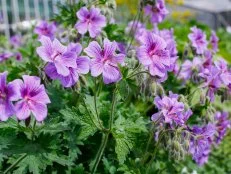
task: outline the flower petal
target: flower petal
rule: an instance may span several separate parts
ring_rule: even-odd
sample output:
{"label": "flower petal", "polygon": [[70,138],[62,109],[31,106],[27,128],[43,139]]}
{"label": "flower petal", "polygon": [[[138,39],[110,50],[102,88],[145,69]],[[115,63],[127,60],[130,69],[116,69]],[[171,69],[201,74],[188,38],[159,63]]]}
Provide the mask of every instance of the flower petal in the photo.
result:
{"label": "flower petal", "polygon": [[22,99],[22,101],[17,102],[15,106],[16,116],[19,120],[24,120],[29,117],[31,112],[30,111],[29,107],[26,102],[25,103]]}
{"label": "flower petal", "polygon": [[80,56],[82,57],[78,57],[76,62],[77,64],[77,71],[82,74],[87,74],[89,72],[90,66],[90,59],[89,58],[85,56]]}
{"label": "flower petal", "polygon": [[102,54],[102,50],[100,46],[96,41],[92,41],[88,46],[88,47],[84,49],[84,51],[89,57],[101,59],[102,57],[101,52]]}
{"label": "flower petal", "polygon": [[91,71],[91,75],[95,77],[99,76],[103,71],[103,66],[104,66],[100,59],[92,59],[91,62],[91,68],[90,66]]}
{"label": "flower petal", "polygon": [[47,106],[44,104],[39,103],[35,102],[32,102],[29,104],[31,111],[35,117],[35,119],[39,122],[43,121],[47,116]]}
{"label": "flower petal", "polygon": [[105,64],[107,65],[104,65],[103,70],[103,80],[105,84],[107,84],[119,81],[121,78],[121,74],[118,68],[110,65]]}

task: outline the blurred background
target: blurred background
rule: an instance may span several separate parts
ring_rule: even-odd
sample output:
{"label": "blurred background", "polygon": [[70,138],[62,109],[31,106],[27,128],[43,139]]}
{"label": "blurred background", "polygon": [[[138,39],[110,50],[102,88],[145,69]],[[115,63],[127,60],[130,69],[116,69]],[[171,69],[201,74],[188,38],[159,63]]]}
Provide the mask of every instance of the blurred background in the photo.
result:
{"label": "blurred background", "polygon": [[[62,4],[66,1],[70,3],[75,3],[81,0],[0,0],[0,32],[5,34],[5,36],[9,37],[15,32],[22,30],[27,30],[38,20],[44,19],[47,20],[51,19],[55,13],[58,13],[57,4]],[[216,30],[222,27],[231,33],[231,0],[166,0],[171,15],[168,17],[181,21],[187,21],[191,19],[195,19],[200,22],[207,25]],[[138,0],[116,0],[120,12],[115,18],[119,20],[119,21],[124,20],[124,17],[128,18],[134,14],[135,14],[138,8]]]}

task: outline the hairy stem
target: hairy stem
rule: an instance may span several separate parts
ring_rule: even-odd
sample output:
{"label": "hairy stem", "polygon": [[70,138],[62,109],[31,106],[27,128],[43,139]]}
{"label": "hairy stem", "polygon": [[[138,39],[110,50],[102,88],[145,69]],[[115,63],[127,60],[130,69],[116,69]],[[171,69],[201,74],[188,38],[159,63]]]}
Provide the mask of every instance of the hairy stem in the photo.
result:
{"label": "hairy stem", "polygon": [[146,71],[140,71],[140,72],[133,74],[132,74],[126,78],[130,78],[140,74],[145,73],[150,74]]}
{"label": "hairy stem", "polygon": [[8,168],[2,173],[5,174],[9,173],[12,169],[16,167],[18,163],[19,164],[27,155],[28,154],[26,154],[22,155],[19,159],[18,157],[18,160],[14,162],[16,163],[14,163]]}
{"label": "hairy stem", "polygon": [[91,173],[94,174],[97,170],[99,163],[101,160],[105,149],[107,145],[108,139],[111,132],[114,119],[114,114],[116,103],[116,94],[117,88],[115,88],[113,92],[112,103],[111,111],[109,121],[109,131],[103,133],[102,141],[99,149],[97,153],[95,161],[93,166],[92,171]]}
{"label": "hairy stem", "polygon": [[97,119],[99,123],[99,127],[100,126],[103,131],[104,129],[104,127],[101,123],[101,121],[98,113],[97,106],[97,89],[96,78],[94,81],[95,86],[94,97],[94,105]]}

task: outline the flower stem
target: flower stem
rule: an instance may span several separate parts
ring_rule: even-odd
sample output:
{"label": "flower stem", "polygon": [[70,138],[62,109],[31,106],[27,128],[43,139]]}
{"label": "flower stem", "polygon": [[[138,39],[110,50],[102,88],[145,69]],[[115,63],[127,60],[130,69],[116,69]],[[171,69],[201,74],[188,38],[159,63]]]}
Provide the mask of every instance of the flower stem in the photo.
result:
{"label": "flower stem", "polygon": [[97,106],[97,89],[96,78],[94,81],[95,86],[94,97],[94,105],[97,119],[99,123],[100,128],[103,130],[104,130],[104,127],[101,123],[101,121],[98,113]]}
{"label": "flower stem", "polygon": [[2,173],[5,174],[6,174],[10,172],[13,168],[17,166],[17,164],[18,164],[28,155],[26,154],[22,155],[19,159],[18,157],[18,160],[14,162],[16,163],[14,163],[8,168]]}
{"label": "flower stem", "polygon": [[126,78],[130,78],[140,74],[145,73],[150,74],[146,71],[140,71],[140,72],[133,74],[132,74]]}
{"label": "flower stem", "polygon": [[112,106],[109,120],[109,131],[105,132],[103,132],[102,141],[99,149],[97,153],[95,161],[93,166],[92,171],[91,173],[94,174],[97,170],[99,163],[101,160],[105,149],[107,145],[108,139],[111,132],[114,119],[114,114],[116,103],[116,94],[117,88],[115,88],[113,92],[112,102]]}

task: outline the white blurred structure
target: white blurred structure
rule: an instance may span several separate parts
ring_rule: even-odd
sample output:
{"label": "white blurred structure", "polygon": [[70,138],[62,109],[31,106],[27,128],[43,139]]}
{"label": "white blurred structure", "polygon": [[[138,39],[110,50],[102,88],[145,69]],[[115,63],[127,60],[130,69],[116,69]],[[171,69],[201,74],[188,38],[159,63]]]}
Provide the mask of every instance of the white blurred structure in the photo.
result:
{"label": "white blurred structure", "polygon": [[[27,29],[38,20],[44,19],[45,20],[49,20],[54,14],[59,12],[58,11],[56,5],[58,3],[65,3],[66,0],[0,0],[0,33],[4,33],[6,37],[10,38],[11,31],[16,31],[19,29]],[[77,2],[80,0],[71,0],[71,2]]]}
{"label": "white blurred structure", "polygon": [[231,26],[231,1],[229,0],[184,0],[184,7],[195,11],[197,15],[197,20],[206,24],[215,29],[220,28],[218,27],[223,27],[227,28],[227,27]]}

